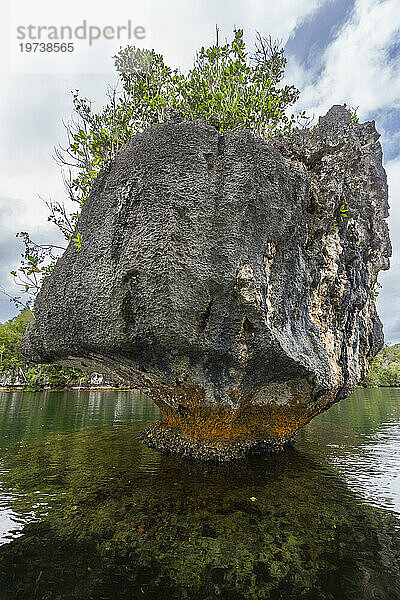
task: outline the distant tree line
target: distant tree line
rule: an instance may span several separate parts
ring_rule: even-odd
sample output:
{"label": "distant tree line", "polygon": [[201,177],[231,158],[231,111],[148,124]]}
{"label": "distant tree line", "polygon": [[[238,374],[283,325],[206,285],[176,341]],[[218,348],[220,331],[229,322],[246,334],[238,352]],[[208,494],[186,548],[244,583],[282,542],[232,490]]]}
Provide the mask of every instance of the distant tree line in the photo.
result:
{"label": "distant tree line", "polygon": [[9,386],[18,381],[27,389],[38,390],[48,387],[53,388],[63,388],[89,384],[90,374],[77,369],[67,368],[56,365],[38,365],[31,363],[24,358],[20,350],[20,340],[34,318],[31,311],[25,308],[15,317],[4,323],[0,323],[0,385]]}
{"label": "distant tree line", "polygon": [[394,345],[385,345],[382,350],[373,360],[368,373],[362,384],[363,387],[400,387],[400,344],[396,344]]}

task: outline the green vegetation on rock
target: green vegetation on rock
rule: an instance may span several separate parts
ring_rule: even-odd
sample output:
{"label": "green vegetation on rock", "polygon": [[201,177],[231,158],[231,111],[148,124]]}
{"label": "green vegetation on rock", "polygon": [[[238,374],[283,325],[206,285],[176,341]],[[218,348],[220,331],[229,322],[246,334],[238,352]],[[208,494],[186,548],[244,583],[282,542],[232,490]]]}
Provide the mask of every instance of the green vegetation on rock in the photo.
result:
{"label": "green vegetation on rock", "polygon": [[[63,235],[67,244],[71,239],[78,253],[84,248],[85,242],[79,229],[79,218],[82,205],[88,197],[99,172],[108,167],[121,147],[128,139],[152,125],[167,121],[200,119],[222,132],[226,130],[248,129],[257,135],[268,138],[277,133],[289,135],[295,122],[305,125],[307,121],[305,113],[288,116],[288,108],[296,102],[300,93],[293,85],[282,85],[286,64],[284,50],[278,42],[258,34],[253,52],[247,52],[242,29],[234,30],[233,41],[220,45],[217,29],[216,43],[208,48],[202,47],[195,57],[193,67],[186,72],[165,65],[163,56],[151,50],[128,46],[120,50],[114,58],[119,80],[117,87],[108,89],[107,100],[99,111],[95,111],[90,100],[80,95],[78,90],[73,91],[73,118],[66,124],[67,144],[55,151],[57,162],[61,165],[68,197],[77,207],[71,214],[63,202],[49,200],[47,204],[50,211],[48,219],[56,225]],[[26,246],[19,267],[11,273],[22,294],[13,299],[16,304],[32,303],[42,284],[43,280],[52,270],[63,248],[57,245],[35,243],[27,232],[17,234]]]}

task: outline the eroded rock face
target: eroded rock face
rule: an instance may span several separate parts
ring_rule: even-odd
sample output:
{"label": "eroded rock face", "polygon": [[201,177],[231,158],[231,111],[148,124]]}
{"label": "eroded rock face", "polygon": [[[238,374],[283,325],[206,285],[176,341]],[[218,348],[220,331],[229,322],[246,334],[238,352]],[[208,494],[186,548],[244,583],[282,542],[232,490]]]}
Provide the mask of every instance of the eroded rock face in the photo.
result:
{"label": "eroded rock face", "polygon": [[203,458],[225,459],[285,445],[299,428],[335,402],[349,395],[365,375],[371,360],[383,345],[382,327],[374,306],[374,287],[379,270],[388,268],[391,248],[385,219],[388,215],[387,188],[381,149],[374,123],[353,123],[345,107],[334,106],[313,130],[296,131],[290,139],[276,138],[269,144],[245,131],[220,133],[202,121],[160,124],[149,128],[126,143],[108,170],[100,173],[78,224],[84,242],[80,253],[70,244],[41,290],[35,305],[35,324],[22,345],[30,360],[76,365],[118,375],[146,392],[163,411],[163,419],[142,433],[145,442],[160,449]]}

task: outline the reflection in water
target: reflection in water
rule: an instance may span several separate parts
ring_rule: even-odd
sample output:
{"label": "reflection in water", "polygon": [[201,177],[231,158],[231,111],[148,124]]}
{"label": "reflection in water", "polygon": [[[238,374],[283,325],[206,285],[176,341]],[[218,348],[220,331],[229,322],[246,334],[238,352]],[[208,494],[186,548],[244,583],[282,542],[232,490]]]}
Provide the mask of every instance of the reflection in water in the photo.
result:
{"label": "reflection in water", "polygon": [[0,400],[0,430],[2,445],[0,507],[9,506],[8,518],[23,519],[25,524],[12,541],[6,539],[0,549],[0,599],[95,600],[190,598],[201,600],[283,599],[336,600],[399,599],[400,541],[398,516],[384,508],[399,501],[398,488],[392,485],[379,495],[380,474],[390,477],[398,474],[398,429],[400,421],[400,393],[396,390],[364,390],[312,421],[299,436],[296,448],[279,455],[259,457],[226,465],[208,465],[162,456],[138,442],[137,432],[159,416],[158,410],[142,395],[125,392],[3,394]]}
{"label": "reflection in water", "polygon": [[137,421],[153,421],[159,419],[160,410],[140,392],[112,391],[75,391],[73,392],[44,392],[40,393],[24,392],[0,392],[0,449],[13,444],[46,437],[54,433],[61,432],[74,431],[107,425],[115,425]]}
{"label": "reflection in water", "polygon": [[319,458],[324,457],[346,481],[350,488],[371,505],[388,509],[400,514],[400,390],[391,388],[357,390],[350,399],[341,402],[309,424],[298,436],[297,448],[301,448]]}

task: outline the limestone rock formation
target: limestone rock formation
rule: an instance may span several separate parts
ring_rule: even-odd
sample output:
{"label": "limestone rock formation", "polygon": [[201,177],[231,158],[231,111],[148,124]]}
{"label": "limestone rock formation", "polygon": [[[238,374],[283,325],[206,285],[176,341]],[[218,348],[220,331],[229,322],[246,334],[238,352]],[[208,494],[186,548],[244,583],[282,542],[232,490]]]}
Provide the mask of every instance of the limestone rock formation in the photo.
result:
{"label": "limestone rock formation", "polygon": [[363,378],[371,361],[383,344],[382,328],[374,304],[374,287],[379,270],[388,268],[391,248],[385,219],[388,215],[386,175],[374,122],[355,123],[344,107],[334,105],[312,130],[297,130],[290,138],[276,137],[268,143],[243,130],[221,133],[203,122],[171,122],[152,126],[126,143],[108,169],[100,173],[77,226],[84,242],[79,253],[71,243],[44,284],[35,304],[35,323],[22,345],[30,360],[74,365],[120,376],[147,393],[162,410],[163,419],[142,433],[145,442],[162,450],[222,460],[284,446],[299,428],[335,402],[349,395]]}

